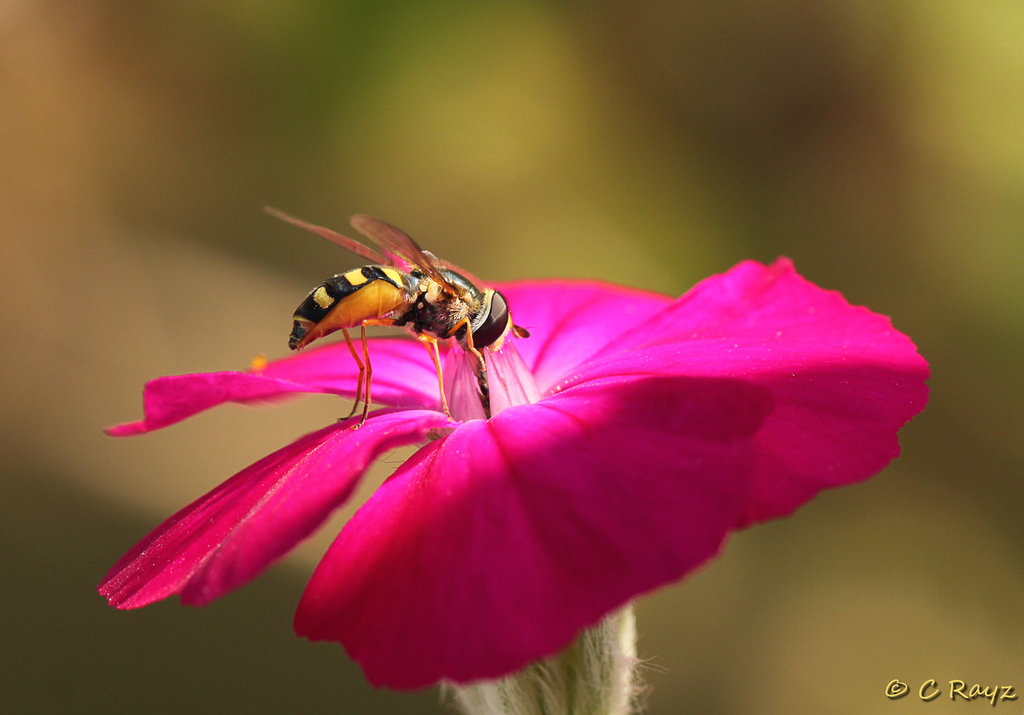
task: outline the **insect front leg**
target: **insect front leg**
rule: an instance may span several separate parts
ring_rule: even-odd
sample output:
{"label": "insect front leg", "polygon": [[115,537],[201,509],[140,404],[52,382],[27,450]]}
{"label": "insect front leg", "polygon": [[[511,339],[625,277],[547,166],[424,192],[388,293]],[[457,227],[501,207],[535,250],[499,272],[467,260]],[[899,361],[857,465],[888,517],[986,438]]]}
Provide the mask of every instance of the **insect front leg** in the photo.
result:
{"label": "insect front leg", "polygon": [[491,417],[489,393],[489,386],[487,378],[486,362],[483,355],[474,345],[472,337],[471,325],[468,319],[464,318],[453,329],[450,334],[454,335],[459,330],[464,327],[466,331],[465,344],[465,349],[473,355],[476,360],[475,370],[481,395],[482,405],[487,419]]}

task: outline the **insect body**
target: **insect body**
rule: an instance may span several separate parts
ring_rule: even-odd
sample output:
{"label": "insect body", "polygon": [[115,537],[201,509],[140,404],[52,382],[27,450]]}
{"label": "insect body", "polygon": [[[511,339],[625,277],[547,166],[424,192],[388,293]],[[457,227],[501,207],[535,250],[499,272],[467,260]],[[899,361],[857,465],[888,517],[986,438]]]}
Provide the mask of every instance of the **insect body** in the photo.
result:
{"label": "insect body", "polygon": [[[361,399],[365,403],[361,420],[365,421],[371,401],[370,384],[372,375],[364,328],[369,325],[404,326],[426,345],[437,372],[443,410],[448,414],[437,343],[451,338],[475,357],[475,369],[484,411],[489,416],[489,393],[483,349],[498,350],[509,332],[518,337],[528,337],[527,331],[513,324],[507,302],[500,292],[479,286],[454,267],[422,249],[408,236],[390,225],[367,216],[357,215],[350,220],[353,226],[380,246],[383,253],[322,227],[312,225],[271,209],[266,210],[273,215],[325,238],[375,262],[329,278],[312,290],[295,311],[289,345],[293,350],[340,329],[360,370],[354,413]],[[361,327],[362,360],[355,350],[347,328]]]}

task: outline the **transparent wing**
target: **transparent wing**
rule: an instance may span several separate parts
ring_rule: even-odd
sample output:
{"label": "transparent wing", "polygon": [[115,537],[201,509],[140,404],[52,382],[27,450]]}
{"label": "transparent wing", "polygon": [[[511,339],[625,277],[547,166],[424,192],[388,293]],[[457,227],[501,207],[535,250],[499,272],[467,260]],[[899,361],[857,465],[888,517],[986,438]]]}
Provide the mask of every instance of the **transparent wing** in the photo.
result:
{"label": "transparent wing", "polygon": [[389,255],[396,255],[421,271],[430,278],[440,284],[453,295],[459,293],[444,276],[441,270],[446,265],[428,252],[424,251],[412,238],[392,225],[361,213],[350,218],[350,224],[358,231],[372,240]]}
{"label": "transparent wing", "polygon": [[389,260],[383,255],[362,243],[324,227],[309,223],[271,207],[264,207],[264,211],[270,215],[321,237],[339,246],[376,264],[393,264],[394,261]]}

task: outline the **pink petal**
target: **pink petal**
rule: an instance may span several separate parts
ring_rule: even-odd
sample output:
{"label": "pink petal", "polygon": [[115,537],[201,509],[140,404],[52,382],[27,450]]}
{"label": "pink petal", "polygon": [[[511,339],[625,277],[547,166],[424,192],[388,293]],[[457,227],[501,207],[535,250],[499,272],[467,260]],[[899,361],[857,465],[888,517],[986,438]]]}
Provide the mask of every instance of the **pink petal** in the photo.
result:
{"label": "pink petal", "polygon": [[[524,364],[517,350],[517,345],[522,345],[521,341],[507,340],[498,351],[486,350],[482,353],[486,363],[489,394],[490,415],[495,415],[510,406],[537,402],[541,397],[532,376]],[[445,391],[451,416],[458,421],[487,418],[481,399],[478,377],[476,373],[478,362],[469,352],[461,350],[450,350],[444,367]]]}
{"label": "pink petal", "polygon": [[[110,436],[127,436],[159,429],[226,402],[248,404],[279,399],[298,393],[328,393],[354,399],[359,370],[343,341],[272,362],[262,369],[243,372],[233,371],[179,375],[153,379],[146,384],[143,397],[145,418],[141,421],[117,425],[106,430]],[[374,404],[414,408],[439,409],[440,401],[435,372],[427,354],[414,340],[374,339],[370,344],[370,356],[373,368],[372,397]]]}
{"label": "pink petal", "polygon": [[[436,373],[428,353],[421,344],[409,337],[377,337],[368,339],[368,350],[373,370],[372,389],[373,402],[400,407],[438,409],[440,404]],[[301,351],[286,358],[271,362],[262,370],[262,374],[300,384],[330,387],[329,391],[349,397],[353,397],[359,369],[342,339],[320,348]],[[361,346],[353,330],[354,347],[361,356]]]}
{"label": "pink petal", "polygon": [[476,372],[476,359],[468,352],[459,349],[449,351],[443,369],[446,399],[453,419],[460,421],[466,421],[487,418],[481,399]]}
{"label": "pink petal", "polygon": [[746,261],[725,274],[706,279],[647,324],[621,338],[622,350],[608,350],[555,389],[608,375],[641,374],[709,376],[743,379],[771,389],[775,408],[757,435],[758,463],[754,489],[737,523],[741,525],[787,514],[825,488],[863,480],[877,472],[899,454],[897,431],[926,404],[928,367],[909,338],[893,328],[888,318],[861,307],[851,307],[838,292],[823,290],[799,276],[787,259],[768,267]]}
{"label": "pink petal", "polygon": [[717,552],[749,487],[750,461],[749,438],[770,409],[766,391],[736,381],[712,379],[606,379],[531,404],[509,407],[492,419],[464,423],[454,433],[422,450],[385,483],[345,527],[314,574],[296,613],[296,631],[311,638],[340,641],[374,684],[413,689],[444,678],[462,682],[501,675],[565,647],[580,629],[638,594],[686,574]]}
{"label": "pink petal", "polygon": [[526,281],[497,286],[506,297],[514,322],[532,332],[530,338],[515,341],[516,347],[534,376],[540,391],[544,393],[561,378],[567,375],[588,358],[599,353],[610,343],[618,341],[624,330],[643,323],[672,303],[672,298],[659,294],[594,281],[562,280]]}
{"label": "pink petal", "polygon": [[313,532],[350,494],[366,467],[383,451],[423,439],[429,430],[448,423],[439,412],[421,411],[379,412],[372,415],[362,427],[352,430],[353,421],[336,424],[306,436],[254,464],[168,519],[138,544],[111,569],[98,589],[117,608],[137,608],[179,592],[184,603],[204,604],[247,582]]}
{"label": "pink petal", "polygon": [[534,403],[542,398],[533,376],[525,365],[516,346],[522,341],[507,341],[499,351],[485,351],[484,356],[487,368],[491,414],[496,414],[510,406]]}

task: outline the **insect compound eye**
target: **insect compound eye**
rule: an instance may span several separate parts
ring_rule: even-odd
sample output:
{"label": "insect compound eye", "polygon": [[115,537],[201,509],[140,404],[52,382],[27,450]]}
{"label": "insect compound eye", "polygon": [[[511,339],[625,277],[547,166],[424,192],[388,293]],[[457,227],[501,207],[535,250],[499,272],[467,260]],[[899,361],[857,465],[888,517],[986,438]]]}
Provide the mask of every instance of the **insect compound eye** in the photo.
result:
{"label": "insect compound eye", "polygon": [[494,291],[491,299],[489,312],[481,324],[472,331],[473,344],[477,349],[491,345],[500,339],[508,329],[509,319],[509,312],[506,300],[500,292]]}

